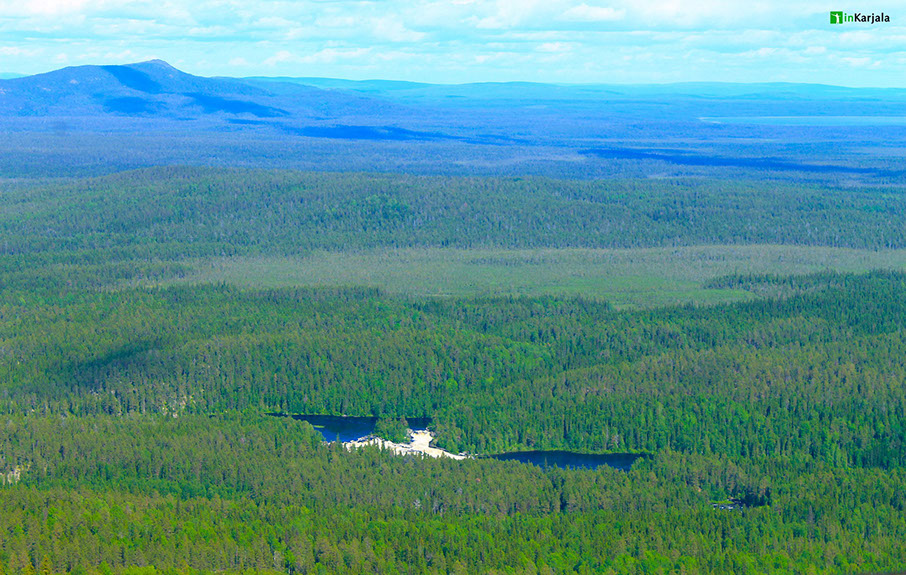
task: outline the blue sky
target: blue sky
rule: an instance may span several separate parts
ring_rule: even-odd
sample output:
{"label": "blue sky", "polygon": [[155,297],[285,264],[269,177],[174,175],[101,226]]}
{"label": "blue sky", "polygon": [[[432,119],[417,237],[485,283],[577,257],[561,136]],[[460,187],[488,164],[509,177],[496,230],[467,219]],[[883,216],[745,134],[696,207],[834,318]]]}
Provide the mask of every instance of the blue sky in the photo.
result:
{"label": "blue sky", "polygon": [[[491,81],[529,81],[579,83],[656,83],[694,81],[766,82],[770,81],[809,82],[855,86],[906,87],[906,3],[880,0],[849,4],[850,0],[794,1],[771,0],[727,1],[636,0],[632,2],[585,0],[385,0],[365,1],[321,0],[281,1],[258,0],[130,1],[94,0],[0,0],[0,72],[37,73],[72,65],[129,63],[158,57],[192,74],[242,76],[316,76],[358,79],[378,78],[448,83]],[[829,25],[829,10],[888,14],[891,23]]]}

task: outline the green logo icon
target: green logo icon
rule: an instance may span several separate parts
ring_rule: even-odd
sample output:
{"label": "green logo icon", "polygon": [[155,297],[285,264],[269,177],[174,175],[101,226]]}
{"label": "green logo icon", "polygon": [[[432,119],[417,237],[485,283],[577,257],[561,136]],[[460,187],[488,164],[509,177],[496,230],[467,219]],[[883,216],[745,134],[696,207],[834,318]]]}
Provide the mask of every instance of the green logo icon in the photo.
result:
{"label": "green logo icon", "polygon": [[830,24],[843,24],[844,19],[843,18],[843,11],[830,11]]}

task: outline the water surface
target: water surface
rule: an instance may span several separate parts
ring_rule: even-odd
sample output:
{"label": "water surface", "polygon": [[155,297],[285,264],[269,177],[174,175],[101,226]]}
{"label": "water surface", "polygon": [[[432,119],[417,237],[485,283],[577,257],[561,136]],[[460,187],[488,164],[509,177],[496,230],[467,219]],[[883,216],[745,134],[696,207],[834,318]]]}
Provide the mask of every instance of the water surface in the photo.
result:
{"label": "water surface", "polygon": [[[346,442],[359,440],[373,434],[378,417],[339,416],[323,415],[311,415],[271,413],[267,415],[282,417],[290,417],[297,420],[307,421],[321,434],[325,441],[331,442],[335,441]],[[431,424],[431,418],[421,417],[407,418],[408,426],[413,429],[425,429]]]}
{"label": "water surface", "polygon": [[558,467],[564,469],[596,469],[601,466],[605,465],[625,471],[629,470],[634,462],[647,455],[628,453],[604,454],[593,454],[554,450],[556,451],[533,451],[513,452],[491,455],[491,458],[506,461],[515,461],[532,464],[542,467]]}

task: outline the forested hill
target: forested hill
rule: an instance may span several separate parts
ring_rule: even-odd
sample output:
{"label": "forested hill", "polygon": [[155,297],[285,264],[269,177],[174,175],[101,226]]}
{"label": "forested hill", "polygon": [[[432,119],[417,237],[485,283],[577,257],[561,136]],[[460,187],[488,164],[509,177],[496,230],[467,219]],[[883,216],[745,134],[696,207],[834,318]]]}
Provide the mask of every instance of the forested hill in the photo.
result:
{"label": "forested hill", "polygon": [[73,124],[103,131],[102,120],[113,121],[137,118],[186,121],[207,118],[229,125],[229,119],[277,119],[294,117],[298,120],[310,120],[318,114],[342,115],[362,106],[374,113],[387,112],[392,106],[360,96],[323,90],[310,86],[292,85],[290,89],[277,92],[253,85],[240,79],[200,77],[185,73],[160,60],[153,60],[137,64],[71,67],[33,76],[1,80],[0,118],[30,118],[93,119],[98,123]]}
{"label": "forested hill", "polygon": [[7,256],[59,252],[141,252],[161,256],[208,255],[246,253],[298,253],[313,249],[346,250],[380,246],[495,247],[637,247],[715,244],[777,244],[880,249],[906,247],[906,194],[900,188],[862,189],[726,180],[629,180],[578,181],[537,178],[420,177],[403,175],[315,173],[187,168],[153,168],[121,173],[116,175],[33,186],[8,185],[1,199],[0,230],[3,236],[2,252]]}
{"label": "forested hill", "polygon": [[606,304],[575,298],[495,298],[412,301],[388,297],[369,289],[318,289],[243,291],[228,287],[200,286],[50,296],[5,294],[0,309],[0,331],[5,353],[0,359],[0,413],[127,414],[244,410],[434,418],[441,445],[485,454],[510,449],[552,448],[713,453],[736,460],[747,457],[810,457],[832,464],[895,467],[906,465],[903,386],[906,315],[906,276],[894,272],[861,276],[820,275],[786,283],[796,289],[789,297],[711,308],[675,308],[617,313]]}

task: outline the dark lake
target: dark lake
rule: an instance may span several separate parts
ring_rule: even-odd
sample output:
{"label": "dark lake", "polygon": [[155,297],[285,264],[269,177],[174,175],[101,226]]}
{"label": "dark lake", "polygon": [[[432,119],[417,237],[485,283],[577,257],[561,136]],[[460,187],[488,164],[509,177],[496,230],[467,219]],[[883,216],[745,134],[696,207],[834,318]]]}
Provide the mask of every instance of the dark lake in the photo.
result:
{"label": "dark lake", "polygon": [[[372,434],[378,419],[377,417],[333,416],[325,415],[301,415],[295,414],[291,415],[279,413],[271,413],[267,415],[282,417],[290,417],[297,420],[307,421],[329,442],[338,440],[344,442],[357,440]],[[421,417],[407,418],[408,426],[413,429],[425,429],[431,424],[431,418]]]}
{"label": "dark lake", "polygon": [[[532,464],[542,467],[556,467],[564,469],[595,469],[604,465],[625,471],[629,470],[634,462],[647,455],[626,453],[608,454],[593,454],[564,451],[525,451],[490,455],[486,457],[504,461],[515,461]],[[345,442],[357,440],[372,435],[378,418],[371,417],[287,414],[281,413],[268,413],[276,417],[287,417],[308,422],[329,442],[336,441]],[[433,419],[426,417],[406,418],[410,429],[427,429],[431,424]]]}
{"label": "dark lake", "polygon": [[640,458],[646,457],[646,455],[625,453],[615,454],[593,454],[564,451],[525,451],[499,454],[488,456],[495,459],[506,461],[516,461],[524,463],[530,463],[542,467],[557,467],[565,469],[595,469],[603,465],[613,467],[627,472],[634,462]]}

